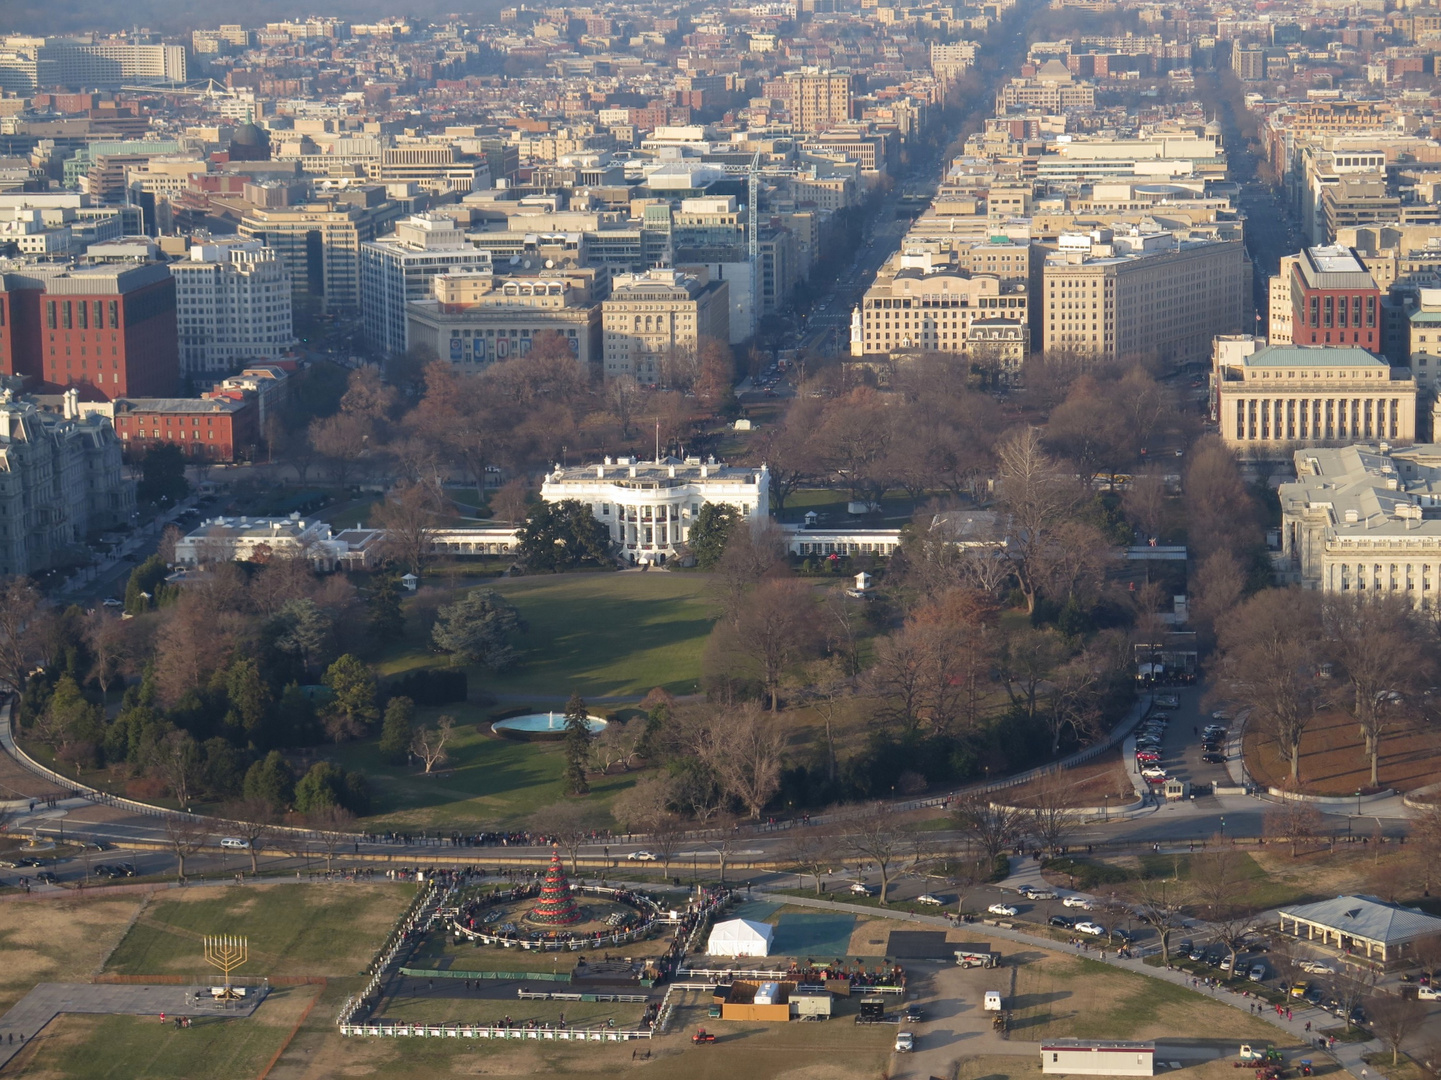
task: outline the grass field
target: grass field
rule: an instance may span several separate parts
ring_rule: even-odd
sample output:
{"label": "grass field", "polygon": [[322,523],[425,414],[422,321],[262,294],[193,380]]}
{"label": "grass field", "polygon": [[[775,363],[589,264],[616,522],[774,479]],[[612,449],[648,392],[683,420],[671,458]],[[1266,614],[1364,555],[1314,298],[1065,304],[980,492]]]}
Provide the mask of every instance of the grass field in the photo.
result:
{"label": "grass field", "polygon": [[148,1017],[61,1015],[49,1025],[6,1072],[30,1080],[51,1080],[55,1078],[177,1080],[229,1080],[259,1076],[316,995],[319,987],[303,986],[275,988],[250,1019],[196,1018],[191,1028],[182,1030]]}
{"label": "grass field", "polygon": [[157,894],[106,963],[106,971],[121,974],[199,974],[208,971],[201,954],[203,935],[220,933],[249,936],[251,958],[238,974],[257,976],[294,975],[351,975],[363,969],[415,892],[415,886],[400,883],[317,885],[288,884],[187,889]]}
{"label": "grass field", "polygon": [[[1053,884],[1088,891],[1129,880],[1174,877],[1184,880],[1191,877],[1196,857],[1189,854],[1163,854],[1090,859],[1086,858],[1053,860],[1044,867],[1044,877]],[[1271,869],[1272,853],[1264,853],[1269,865],[1264,869],[1253,853],[1237,852],[1236,878],[1247,883],[1247,891],[1239,898],[1242,903],[1259,908],[1318,899],[1333,894],[1319,888],[1311,876],[1301,873],[1279,876]]]}
{"label": "grass field", "polygon": [[1275,1041],[1275,1029],[1205,995],[1078,956],[1049,953],[1021,964],[1016,970],[1015,994],[1012,1000],[1013,1036],[1028,1041],[1070,1037],[1085,1039],[1140,1039],[1215,1036]]}
{"label": "grass field", "polygon": [[[333,755],[345,768],[363,771],[370,783],[374,809],[368,827],[375,831],[502,825],[519,823],[537,810],[565,798],[563,778],[564,750],[559,742],[518,742],[488,734],[488,716],[492,710],[466,705],[418,709],[420,719],[432,719],[443,711],[457,718],[455,733],[447,751],[450,760],[430,776],[413,767],[393,767],[382,760],[375,740],[341,745]],[[616,794],[632,785],[638,774],[614,772],[589,778],[591,793],[582,800],[597,826],[612,826],[609,806]]]}
{"label": "grass field", "polygon": [[[601,572],[500,579],[492,584],[516,605],[528,628],[519,641],[524,660],[514,671],[498,674],[471,669],[471,686],[491,692],[561,701],[573,690],[587,696],[641,696],[657,685],[676,693],[695,693],[704,643],[713,623],[712,605],[706,596],[709,575],[691,574]],[[385,675],[444,662],[428,648],[430,626],[412,627],[409,640],[386,654],[378,665]]]}
{"label": "grass field", "polygon": [[125,935],[126,928],[144,900],[142,896],[133,896],[8,905],[0,927],[0,1013],[9,1008],[41,981],[82,981],[90,978]]}

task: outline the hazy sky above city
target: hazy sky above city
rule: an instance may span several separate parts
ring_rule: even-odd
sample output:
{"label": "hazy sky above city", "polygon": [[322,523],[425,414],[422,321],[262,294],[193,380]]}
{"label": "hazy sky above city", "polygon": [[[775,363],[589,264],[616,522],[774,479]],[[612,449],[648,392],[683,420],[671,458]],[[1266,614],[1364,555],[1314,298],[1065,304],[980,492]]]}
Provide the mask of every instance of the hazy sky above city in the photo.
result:
{"label": "hazy sky above city", "polygon": [[505,0],[483,0],[457,5],[456,0],[304,0],[172,0],[129,0],[122,4],[108,4],[90,0],[15,0],[0,5],[0,31],[39,34],[60,34],[89,30],[117,31],[137,26],[165,32],[214,27],[221,23],[238,23],[251,27],[261,23],[312,14],[337,15],[356,20],[370,20],[389,15],[409,15],[433,19],[454,13],[471,22],[495,21]]}

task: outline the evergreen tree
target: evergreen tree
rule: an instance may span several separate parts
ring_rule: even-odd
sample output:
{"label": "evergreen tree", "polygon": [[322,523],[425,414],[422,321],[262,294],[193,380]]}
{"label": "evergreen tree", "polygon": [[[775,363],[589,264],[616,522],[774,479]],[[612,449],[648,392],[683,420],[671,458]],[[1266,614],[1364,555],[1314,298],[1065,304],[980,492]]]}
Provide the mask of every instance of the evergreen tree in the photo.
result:
{"label": "evergreen tree", "polygon": [[330,807],[342,806],[345,787],[345,771],[330,762],[322,761],[317,763],[296,783],[294,804],[297,811],[303,814],[309,814]]}
{"label": "evergreen tree", "polygon": [[559,572],[586,564],[603,566],[610,564],[611,539],[607,527],[595,518],[585,504],[577,500],[562,500],[554,503],[544,502],[536,503],[518,534],[518,549],[522,560],[529,571]]}
{"label": "evergreen tree", "polygon": [[243,790],[245,798],[261,800],[277,812],[283,812],[290,806],[294,798],[294,775],[283,755],[278,751],[273,750],[263,759],[252,764],[245,776]]}
{"label": "evergreen tree", "polygon": [[404,635],[405,621],[402,607],[400,586],[395,574],[385,574],[377,581],[368,601],[369,617],[368,635],[376,642],[385,643],[400,639]]}
{"label": "evergreen tree", "polygon": [[379,717],[376,701],[377,687],[375,677],[365,663],[350,653],[338,658],[326,671],[324,682],[333,691],[333,697],[327,708],[329,726],[337,742],[342,737],[362,737]]}
{"label": "evergreen tree", "polygon": [[698,568],[706,570],[712,569],[718,564],[736,524],[742,519],[736,508],[729,504],[707,502],[701,506],[688,535],[687,546],[694,557]]}
{"label": "evergreen tree", "polygon": [[413,736],[414,702],[408,697],[401,696],[390,699],[386,706],[379,746],[381,757],[392,765],[404,765],[409,757],[409,750]]}
{"label": "evergreen tree", "polygon": [[517,653],[512,643],[513,636],[525,628],[516,608],[493,589],[474,589],[453,603],[440,608],[432,632],[432,639],[437,648],[451,654],[453,664],[457,658],[467,662],[482,664],[494,670],[502,670],[516,662]]}
{"label": "evergreen tree", "polygon": [[151,556],[134,568],[127,583],[123,610],[132,615],[139,615],[160,604],[166,597],[167,589],[164,582],[169,571],[163,559],[158,554]]}
{"label": "evergreen tree", "polygon": [[257,747],[261,746],[272,706],[271,691],[261,674],[259,665],[255,659],[246,657],[235,661],[226,672],[226,691],[230,704],[226,719],[229,725],[244,733],[242,738]]}
{"label": "evergreen tree", "polygon": [[185,476],[185,456],[179,445],[171,443],[163,443],[150,447],[142,462],[142,478],[137,488],[137,499],[143,503],[177,502],[189,492],[189,484]]}
{"label": "evergreen tree", "polygon": [[587,721],[588,715],[586,704],[578,693],[573,693],[565,706],[564,747],[566,762],[565,775],[568,793],[576,796],[588,794],[589,788],[586,776],[586,765],[589,757],[592,735]]}

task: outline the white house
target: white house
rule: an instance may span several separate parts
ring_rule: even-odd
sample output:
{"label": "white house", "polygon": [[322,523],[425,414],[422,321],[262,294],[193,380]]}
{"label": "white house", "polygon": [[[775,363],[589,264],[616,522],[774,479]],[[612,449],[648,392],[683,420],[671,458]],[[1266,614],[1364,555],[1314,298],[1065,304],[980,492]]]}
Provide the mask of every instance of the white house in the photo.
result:
{"label": "white house", "polygon": [[718,923],[713,927],[708,939],[706,951],[709,956],[744,956],[763,957],[768,955],[774,932],[770,925],[745,919],[734,919]]}
{"label": "white house", "polygon": [[647,561],[664,562],[685,542],[701,506],[707,503],[730,504],[757,529],[769,516],[769,472],[763,464],[759,469],[732,467],[711,459],[689,458],[683,461],[671,457],[649,462],[623,457],[592,465],[567,468],[558,466],[545,477],[540,494],[548,503],[571,499],[586,504],[595,518],[607,526],[612,540],[633,562]]}

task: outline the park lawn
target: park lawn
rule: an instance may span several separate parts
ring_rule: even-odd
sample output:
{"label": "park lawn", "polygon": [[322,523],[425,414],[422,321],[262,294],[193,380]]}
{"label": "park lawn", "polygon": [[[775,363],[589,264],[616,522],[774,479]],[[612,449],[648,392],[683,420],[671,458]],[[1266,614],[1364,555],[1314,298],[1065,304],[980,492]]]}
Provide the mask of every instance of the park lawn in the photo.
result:
{"label": "park lawn", "polygon": [[[380,756],[376,739],[337,746],[333,756],[345,769],[362,771],[370,783],[373,811],[365,826],[370,832],[411,831],[434,828],[475,830],[482,825],[518,824],[538,810],[565,798],[563,745],[559,742],[527,742],[497,737],[489,732],[489,709],[463,704],[417,710],[418,721],[432,720],[444,712],[457,720],[451,742],[447,747],[448,761],[428,776],[417,767],[389,765]],[[592,775],[589,779],[591,793],[582,800],[597,828],[613,826],[609,808],[614,796],[633,785],[638,774],[614,772],[606,776]]]}
{"label": "park lawn", "polygon": [[378,498],[355,501],[332,513],[327,519],[335,531],[340,531],[344,529],[361,527],[366,524],[374,507],[379,502]]}
{"label": "park lawn", "polygon": [[1276,1040],[1277,1029],[1207,995],[1079,956],[1048,953],[1017,966],[1012,1011],[1012,1033],[1027,1041],[1063,1038],[1100,1039],[1217,1038]]}
{"label": "park lawn", "polygon": [[[706,595],[710,577],[703,574],[673,574],[661,571],[646,573],[594,572],[499,579],[492,586],[514,603],[528,628],[518,641],[523,661],[510,671],[498,674],[469,667],[472,688],[505,695],[527,695],[551,702],[563,701],[572,691],[590,697],[640,697],[658,685],[674,693],[696,693],[704,644],[714,622],[713,605]],[[384,675],[445,663],[444,658],[429,650],[429,625],[412,629],[407,641],[383,654],[378,667]]]}
{"label": "park lawn", "polygon": [[0,923],[0,1014],[5,1011],[40,982],[86,981],[124,937],[131,920],[144,901],[140,895],[117,897],[8,904],[5,917]]}
{"label": "park lawn", "polygon": [[[467,941],[456,944],[445,933],[431,932],[406,964],[409,968],[476,972],[563,973],[572,971],[583,954],[595,959],[607,950],[586,950],[582,952],[527,950],[517,947],[476,946]],[[609,946],[629,957],[661,957],[667,952],[671,941],[663,933],[651,938],[618,946]]]}
{"label": "park lawn", "polygon": [[416,886],[384,882],[372,884],[285,884],[185,889],[164,893],[150,903],[106,963],[106,971],[126,975],[201,974],[209,971],[202,956],[202,938],[210,933],[248,936],[251,958],[236,974],[251,976],[305,975],[324,976],[353,974],[363,969],[414,895]]}
{"label": "park lawn", "polygon": [[316,986],[275,987],[251,1018],[237,1019],[201,1016],[194,1019],[189,1030],[160,1024],[154,1017],[70,1015],[57,1016],[23,1054],[14,1075],[35,1080],[77,1077],[93,1080],[144,1078],[148,1080],[218,1080],[258,1076],[283,1044],[320,988]]}
{"label": "park lawn", "polygon": [[[1083,858],[1051,860],[1045,868],[1045,878],[1053,884],[1089,891],[1108,885],[1138,878],[1190,878],[1197,855],[1178,853],[1089,859]],[[1240,902],[1261,909],[1322,898],[1335,893],[1318,888],[1313,876],[1302,873],[1279,874],[1275,872],[1275,854],[1268,852],[1235,852],[1237,879],[1246,883],[1246,891],[1237,898]],[[1266,860],[1265,866],[1258,862],[1258,857]]]}

